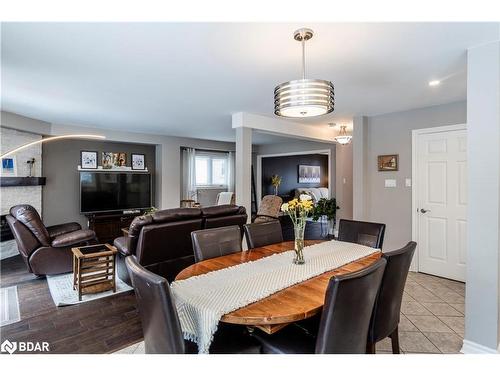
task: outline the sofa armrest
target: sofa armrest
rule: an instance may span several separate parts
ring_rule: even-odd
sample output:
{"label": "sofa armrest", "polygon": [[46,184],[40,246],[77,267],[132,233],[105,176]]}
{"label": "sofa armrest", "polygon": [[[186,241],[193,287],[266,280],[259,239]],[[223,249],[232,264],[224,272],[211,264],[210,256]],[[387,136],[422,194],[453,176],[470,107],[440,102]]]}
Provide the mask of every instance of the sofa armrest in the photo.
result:
{"label": "sofa armrest", "polygon": [[53,239],[61,235],[79,230],[83,229],[82,228],[80,224],[75,222],[72,222],[68,223],[56,225],[55,225],[47,227],[47,230],[51,239]]}
{"label": "sofa armrest", "polygon": [[95,239],[95,233],[91,230],[78,230],[74,231],[60,235],[53,239],[52,243],[52,247],[66,247],[93,240]]}
{"label": "sofa armrest", "polygon": [[131,255],[129,244],[129,238],[127,237],[119,237],[114,240],[114,241],[113,245],[117,248],[118,252],[124,256],[128,256]]}

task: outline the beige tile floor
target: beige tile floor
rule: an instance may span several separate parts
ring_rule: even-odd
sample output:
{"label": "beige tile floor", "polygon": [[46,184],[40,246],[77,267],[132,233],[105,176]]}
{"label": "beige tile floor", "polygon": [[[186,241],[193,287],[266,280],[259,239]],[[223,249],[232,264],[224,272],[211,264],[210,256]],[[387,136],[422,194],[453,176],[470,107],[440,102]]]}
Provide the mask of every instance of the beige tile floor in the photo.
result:
{"label": "beige tile floor", "polygon": [[[463,283],[419,273],[410,272],[406,283],[401,310],[401,319],[399,327],[400,337],[400,345],[402,353],[459,353],[462,345],[464,330],[464,308],[465,284]],[[115,352],[117,354],[144,354],[144,341]],[[389,338],[377,343],[377,353],[391,353],[391,344]]]}

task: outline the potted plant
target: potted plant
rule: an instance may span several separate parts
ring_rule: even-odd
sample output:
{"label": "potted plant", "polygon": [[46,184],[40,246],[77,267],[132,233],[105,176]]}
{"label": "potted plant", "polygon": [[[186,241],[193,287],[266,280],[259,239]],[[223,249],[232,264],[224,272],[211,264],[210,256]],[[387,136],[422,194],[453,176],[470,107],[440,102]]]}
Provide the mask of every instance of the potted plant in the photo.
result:
{"label": "potted plant", "polygon": [[274,188],[276,197],[278,194],[278,190],[282,180],[282,177],[278,175],[273,175],[271,178],[271,184]]}
{"label": "potted plant", "polygon": [[312,211],[312,217],[313,221],[317,221],[321,218],[325,217],[328,222],[328,229],[327,234],[332,234],[336,223],[336,211],[341,208],[337,204],[335,198],[327,199],[322,197],[316,204]]}

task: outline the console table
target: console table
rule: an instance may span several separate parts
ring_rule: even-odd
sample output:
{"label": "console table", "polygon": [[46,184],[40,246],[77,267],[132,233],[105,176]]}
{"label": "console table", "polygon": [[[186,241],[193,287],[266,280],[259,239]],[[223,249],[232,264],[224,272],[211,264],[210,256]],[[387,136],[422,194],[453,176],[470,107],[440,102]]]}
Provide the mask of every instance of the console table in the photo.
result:
{"label": "console table", "polygon": [[94,231],[100,243],[108,243],[112,244],[115,238],[123,236],[122,228],[128,228],[133,219],[137,216],[141,216],[142,212],[129,214],[124,214],[120,212],[118,213],[95,214],[87,215],[89,229]]}

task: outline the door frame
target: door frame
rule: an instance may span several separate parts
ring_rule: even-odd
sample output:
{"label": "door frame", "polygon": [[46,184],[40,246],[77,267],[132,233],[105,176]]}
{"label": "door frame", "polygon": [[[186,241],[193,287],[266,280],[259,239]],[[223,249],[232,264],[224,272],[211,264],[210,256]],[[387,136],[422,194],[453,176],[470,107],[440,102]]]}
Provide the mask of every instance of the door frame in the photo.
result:
{"label": "door frame", "polygon": [[313,150],[290,152],[282,153],[264,154],[260,154],[256,156],[256,162],[257,166],[256,175],[256,185],[257,209],[259,208],[262,197],[262,159],[270,157],[291,156],[299,155],[318,154],[324,154],[328,156],[328,176],[329,194],[332,198],[333,192],[331,171],[332,163],[332,154],[331,149],[321,149],[319,150]]}
{"label": "door frame", "polygon": [[459,124],[417,129],[412,130],[412,204],[412,241],[417,242],[417,247],[410,267],[410,271],[419,272],[419,249],[417,239],[418,229],[418,218],[417,209],[418,204],[417,199],[418,195],[417,170],[418,161],[417,142],[419,135],[431,134],[463,130],[467,130],[467,123]]}

